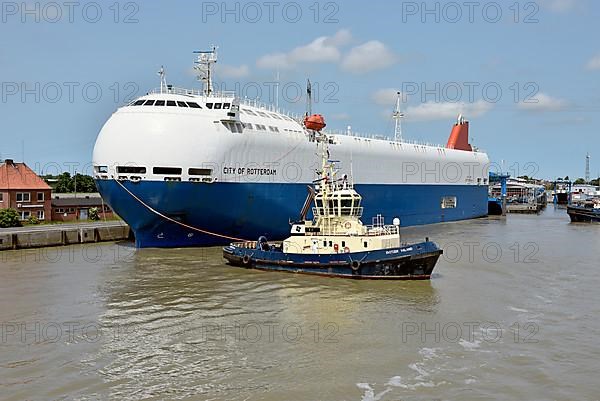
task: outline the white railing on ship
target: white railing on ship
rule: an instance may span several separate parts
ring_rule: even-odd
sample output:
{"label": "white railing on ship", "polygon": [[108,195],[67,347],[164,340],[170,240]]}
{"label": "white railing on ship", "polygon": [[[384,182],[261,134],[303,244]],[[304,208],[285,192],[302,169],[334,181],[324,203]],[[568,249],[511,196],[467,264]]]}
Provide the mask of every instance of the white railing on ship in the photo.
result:
{"label": "white railing on ship", "polygon": [[367,233],[367,235],[383,235],[381,234],[390,235],[398,235],[400,232],[400,228],[399,226],[391,225],[366,225]]}
{"label": "white railing on ship", "polygon": [[236,95],[235,91],[217,91],[211,92],[208,96],[203,90],[174,87],[168,87],[166,88],[155,88],[148,93],[153,94],[171,94],[202,97],[209,98],[234,98]]}

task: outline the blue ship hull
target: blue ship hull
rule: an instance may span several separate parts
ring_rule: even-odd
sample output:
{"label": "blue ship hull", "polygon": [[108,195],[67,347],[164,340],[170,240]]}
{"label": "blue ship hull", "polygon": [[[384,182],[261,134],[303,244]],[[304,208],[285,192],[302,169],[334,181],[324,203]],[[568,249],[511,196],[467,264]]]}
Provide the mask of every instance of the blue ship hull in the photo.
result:
{"label": "blue ship hull", "polygon": [[[230,239],[202,233],[171,221],[175,220],[190,227],[243,240],[253,240],[264,234],[271,240],[285,239],[289,234],[289,221],[297,218],[307,195],[307,184],[212,183],[208,184],[185,182],[143,181],[138,182],[107,180],[96,180],[97,187],[108,205],[129,224],[134,233],[137,247],[175,247],[223,245],[229,243]],[[487,215],[487,187],[471,185],[408,185],[355,184],[355,188],[363,197],[364,214],[362,220],[367,223],[371,223],[371,218],[380,214],[390,220],[395,217],[400,217],[402,226],[420,225],[475,218]],[[441,199],[445,196],[456,196],[456,208],[441,208]],[[160,217],[156,211],[168,217]]]}

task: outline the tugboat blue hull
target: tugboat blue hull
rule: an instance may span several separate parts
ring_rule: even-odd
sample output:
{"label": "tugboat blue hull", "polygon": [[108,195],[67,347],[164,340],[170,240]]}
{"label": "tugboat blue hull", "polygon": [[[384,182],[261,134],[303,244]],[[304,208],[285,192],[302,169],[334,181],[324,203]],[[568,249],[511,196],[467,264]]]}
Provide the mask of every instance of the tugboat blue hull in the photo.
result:
{"label": "tugboat blue hull", "polygon": [[435,243],[428,241],[421,243],[394,248],[363,252],[328,254],[302,254],[284,253],[275,245],[271,245],[268,250],[257,249],[255,242],[235,243],[223,249],[223,256],[231,265],[254,269],[321,275],[326,276],[360,279],[411,280],[429,280],[437,261],[442,252]]}

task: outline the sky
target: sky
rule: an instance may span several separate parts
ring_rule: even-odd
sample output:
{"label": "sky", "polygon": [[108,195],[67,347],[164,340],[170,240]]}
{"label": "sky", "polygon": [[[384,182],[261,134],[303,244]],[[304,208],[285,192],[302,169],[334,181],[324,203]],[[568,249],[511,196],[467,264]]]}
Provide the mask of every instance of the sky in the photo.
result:
{"label": "sky", "polygon": [[[201,88],[193,72],[194,51],[219,46],[214,83],[223,90],[237,90],[241,97],[258,98],[264,102],[279,102],[279,107],[302,114],[306,110],[305,89],[307,79],[311,79],[314,98],[313,111],[324,115],[329,128],[393,137],[395,128],[391,118],[397,91],[402,92],[403,138],[444,145],[459,112],[470,121],[471,143],[489,154],[493,170],[543,178],[584,177],[586,155],[589,151],[592,177],[600,175],[600,3],[590,0],[486,1],[457,2],[417,1],[269,1],[242,2],[152,1],[68,2],[2,1],[0,27],[0,158],[23,160],[41,174],[75,170],[89,172],[94,142],[105,121],[122,104],[159,86],[158,70],[164,65],[169,83],[179,87]],[[278,75],[279,95],[274,95]]]}

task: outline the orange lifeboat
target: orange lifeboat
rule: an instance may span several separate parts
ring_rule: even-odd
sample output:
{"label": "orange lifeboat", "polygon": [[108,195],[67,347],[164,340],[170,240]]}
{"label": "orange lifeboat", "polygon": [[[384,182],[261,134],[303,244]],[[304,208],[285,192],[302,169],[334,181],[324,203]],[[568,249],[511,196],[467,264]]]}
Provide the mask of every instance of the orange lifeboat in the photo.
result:
{"label": "orange lifeboat", "polygon": [[304,124],[306,128],[311,130],[318,131],[322,130],[326,125],[325,121],[323,116],[319,114],[314,114],[309,116],[307,115],[304,119]]}

